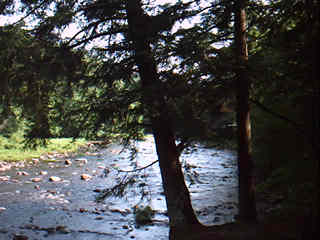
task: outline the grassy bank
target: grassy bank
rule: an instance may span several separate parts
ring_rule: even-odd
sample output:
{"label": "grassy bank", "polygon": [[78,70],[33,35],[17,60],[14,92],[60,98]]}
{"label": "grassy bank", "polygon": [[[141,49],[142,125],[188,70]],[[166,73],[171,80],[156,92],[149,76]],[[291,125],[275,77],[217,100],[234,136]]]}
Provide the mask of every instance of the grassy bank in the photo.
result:
{"label": "grassy bank", "polygon": [[69,138],[49,139],[47,146],[39,146],[35,149],[27,149],[24,147],[23,138],[19,136],[13,136],[9,138],[4,137],[0,136],[0,161],[17,161],[28,160],[34,158],[39,158],[42,154],[52,152],[62,153],[65,152],[76,152],[82,146],[86,145],[87,142],[83,139],[79,139],[75,140]]}

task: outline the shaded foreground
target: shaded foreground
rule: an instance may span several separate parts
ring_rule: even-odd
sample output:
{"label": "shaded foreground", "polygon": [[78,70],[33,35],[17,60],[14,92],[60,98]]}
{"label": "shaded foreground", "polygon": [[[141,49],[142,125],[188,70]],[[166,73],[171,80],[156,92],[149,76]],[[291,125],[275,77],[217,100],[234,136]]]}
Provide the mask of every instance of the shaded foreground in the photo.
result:
{"label": "shaded foreground", "polygon": [[[159,168],[157,164],[140,172],[134,184],[126,190],[125,198],[107,198],[99,203],[95,201],[97,196],[106,188],[112,186],[124,177],[125,173],[120,173],[115,169],[130,170],[148,165],[156,159],[153,139],[148,137],[147,141],[138,143],[139,152],[137,158],[137,164],[133,161],[129,161],[129,152],[121,152],[121,147],[117,145],[111,145],[107,148],[80,156],[64,157],[56,159],[54,154],[47,156],[47,160],[36,161],[30,165],[24,166],[19,164],[1,172],[0,193],[0,239],[14,239],[14,236],[26,236],[28,240],[43,239],[53,240],[58,239],[96,240],[103,239],[144,239],[155,240],[168,239],[168,221]],[[185,170],[185,176],[191,195],[193,206],[200,221],[207,225],[220,224],[233,221],[233,216],[237,213],[236,204],[237,194],[236,165],[233,153],[204,148],[198,145],[198,149],[182,155],[182,159]],[[136,206],[148,206],[152,207],[155,212],[151,225],[137,226],[134,220],[134,210]],[[49,180],[51,176],[60,177],[59,181],[55,182]],[[90,176],[86,181],[80,178],[84,173]],[[36,177],[39,181],[33,182]],[[65,161],[69,160],[71,164]]]}
{"label": "shaded foreground", "polygon": [[[128,161],[129,152],[120,153],[121,147],[117,145],[110,145],[108,149],[92,152],[82,156],[74,156],[68,159],[72,162],[71,166],[65,163],[66,158],[54,159],[54,155],[48,157],[49,162],[34,163],[30,166],[23,166],[19,164],[5,171],[0,171],[0,228],[0,240],[12,239],[16,236],[25,236],[29,240],[41,239],[56,240],[61,239],[68,240],[137,239],[160,240],[168,239],[168,221],[160,174],[157,164],[141,172],[137,182],[128,190],[125,198],[108,198],[99,203],[95,201],[95,197],[105,188],[114,185],[122,175],[114,169],[130,170],[134,168],[133,162]],[[237,212],[237,201],[236,162],[235,157],[230,153],[199,147],[197,151],[182,155],[183,164],[185,168],[185,177],[191,193],[192,202],[199,219],[203,224],[217,226],[210,227],[198,226],[187,229],[176,229],[176,239],[196,240],[211,239],[217,240],[222,239],[301,239],[303,226],[306,222],[304,218],[298,216],[288,215],[278,216],[264,215],[259,224],[232,223]],[[141,167],[153,162],[156,156],[152,138],[138,144],[139,150],[137,167]],[[134,209],[136,205],[143,206],[150,205],[155,212],[151,225],[137,226],[134,220]],[[258,203],[260,214],[279,206],[272,200],[270,204],[265,201]],[[60,177],[60,181],[56,182],[49,181],[50,176]],[[92,177],[86,180],[81,180],[81,174],[86,174]],[[40,182],[32,182],[33,178],[41,178]],[[41,170],[48,174],[40,175]],[[20,174],[25,171],[28,175]],[[145,198],[141,200],[143,193]]]}

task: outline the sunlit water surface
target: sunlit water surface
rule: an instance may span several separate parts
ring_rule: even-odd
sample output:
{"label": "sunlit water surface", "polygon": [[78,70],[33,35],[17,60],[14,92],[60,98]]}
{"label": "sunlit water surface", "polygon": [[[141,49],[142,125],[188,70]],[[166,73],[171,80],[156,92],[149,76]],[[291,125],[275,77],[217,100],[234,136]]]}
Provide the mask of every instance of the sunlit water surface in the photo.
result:
{"label": "sunlit water surface", "polygon": [[[0,239],[11,239],[15,234],[28,236],[29,240],[34,239],[73,239],[82,240],[115,239],[128,239],[128,238],[153,240],[168,239],[168,219],[166,215],[166,204],[163,192],[159,167],[157,163],[139,172],[134,185],[125,190],[125,194],[123,198],[109,197],[100,202],[96,202],[96,197],[100,194],[95,191],[112,187],[125,178],[138,173],[124,173],[117,170],[129,171],[137,168],[141,168],[153,162],[157,159],[153,138],[148,137],[146,141],[137,142],[136,146],[138,150],[135,160],[130,160],[130,150],[123,151],[122,147],[116,144],[111,145],[94,156],[79,156],[72,160],[73,164],[67,168],[63,161],[58,161],[51,164],[40,164],[23,169],[31,175],[27,176],[17,176],[17,171],[21,171],[21,169],[14,169],[0,174],[0,176],[10,176],[10,181],[0,182],[0,207],[6,210],[0,210]],[[237,176],[236,160],[233,152],[208,149],[200,145],[186,151],[181,155],[181,160],[184,167],[186,182],[190,192],[193,206],[200,221],[207,225],[217,225],[232,221],[237,211]],[[135,223],[133,211],[135,206],[145,206],[150,205],[156,212],[151,225],[137,227]],[[39,177],[39,171],[48,171],[48,176],[41,176],[44,181],[37,183],[30,182],[31,177]],[[59,176],[64,180],[56,183],[48,181],[49,176]],[[92,180],[84,181],[79,178],[82,173],[91,174]],[[58,226],[63,226],[67,231],[59,231]],[[87,163],[83,163],[82,159],[88,159]]]}

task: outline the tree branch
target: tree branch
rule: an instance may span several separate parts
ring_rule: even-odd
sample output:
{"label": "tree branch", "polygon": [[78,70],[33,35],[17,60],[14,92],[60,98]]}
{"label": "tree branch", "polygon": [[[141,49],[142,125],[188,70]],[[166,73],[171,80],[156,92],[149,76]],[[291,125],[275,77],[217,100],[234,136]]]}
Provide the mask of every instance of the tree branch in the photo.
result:
{"label": "tree branch", "polygon": [[158,160],[157,160],[153,162],[152,163],[147,165],[143,167],[132,170],[118,170],[117,168],[117,171],[122,172],[123,172],[127,173],[140,171],[145,169],[155,164],[156,163],[160,161]]}
{"label": "tree branch", "polygon": [[251,102],[257,106],[262,110],[270,114],[275,117],[285,121],[286,122],[290,124],[295,127],[297,131],[303,135],[304,135],[304,133],[302,129],[302,125],[278,113],[273,111],[269,108],[264,105],[258,101],[253,99],[250,99],[250,103]]}

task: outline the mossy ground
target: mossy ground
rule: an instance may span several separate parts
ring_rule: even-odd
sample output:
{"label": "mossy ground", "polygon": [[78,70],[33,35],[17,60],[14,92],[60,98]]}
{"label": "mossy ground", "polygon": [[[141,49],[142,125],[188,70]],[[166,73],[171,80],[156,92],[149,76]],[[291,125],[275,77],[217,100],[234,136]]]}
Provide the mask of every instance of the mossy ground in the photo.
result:
{"label": "mossy ground", "polygon": [[7,162],[18,161],[29,160],[33,158],[39,158],[43,154],[53,152],[57,153],[70,152],[76,152],[82,146],[86,145],[88,143],[83,139],[78,139],[74,140],[70,138],[48,139],[46,146],[40,145],[35,148],[25,148],[24,141],[22,137],[17,136],[13,136],[9,138],[4,137],[0,136],[0,161],[9,161]]}

